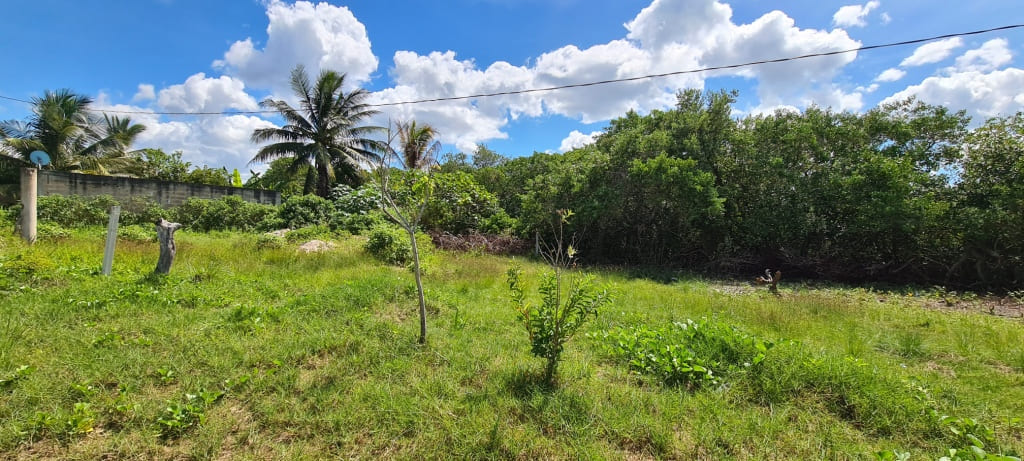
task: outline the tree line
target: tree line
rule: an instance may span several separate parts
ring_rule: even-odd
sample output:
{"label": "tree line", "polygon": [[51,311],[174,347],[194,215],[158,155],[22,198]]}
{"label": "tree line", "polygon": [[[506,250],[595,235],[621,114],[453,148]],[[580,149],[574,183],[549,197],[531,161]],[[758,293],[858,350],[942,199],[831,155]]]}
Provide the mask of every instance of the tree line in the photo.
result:
{"label": "tree line", "polygon": [[[269,164],[267,171],[253,174],[246,186],[278,190],[287,195],[311,193],[327,198],[339,183],[355,194],[375,186],[369,172],[387,150],[396,154],[393,168],[436,173],[434,208],[444,210],[445,219],[427,219],[423,225],[454,233],[499,232],[533,240],[550,234],[558,209],[575,212],[569,231],[578,235],[582,263],[657,266],[739,274],[760,273],[766,266],[789,274],[858,282],[883,281],[981,289],[1020,289],[1024,276],[1024,113],[988,120],[974,128],[965,112],[911,100],[886,104],[861,114],[816,107],[740,117],[732,115],[736,92],[680,90],[675,107],[642,115],[632,111],[612,121],[593,144],[561,154],[540,153],[509,159],[481,145],[471,154],[453,152],[439,158],[434,127],[410,121],[383,128],[368,125],[377,112],[367,103],[365,90],[343,91],[345,75],[326,70],[312,80],[300,66],[293,71],[291,81],[299,106],[268,98],[261,105],[276,110],[286,122],[281,127],[255,130],[251,140],[263,144],[252,161]],[[179,156],[153,149],[127,150],[144,127],[121,118],[89,115],[87,99],[62,90],[35,100],[33,114],[27,122],[3,122],[0,169],[38,148],[54,155],[54,168],[187,181],[216,169],[191,169]],[[385,142],[386,133],[396,134],[397,148]],[[231,180],[226,170],[211,176]]]}
{"label": "tree line", "polygon": [[632,112],[612,121],[593,145],[562,154],[535,154],[483,168],[470,168],[478,181],[497,196],[503,209],[517,221],[521,235],[546,231],[553,209],[575,210],[574,231],[581,235],[580,252],[591,262],[656,265],[735,273],[759,273],[765,266],[792,274],[858,282],[882,281],[939,284],[953,287],[1021,289],[1024,275],[1024,113],[989,120],[973,130],[965,112],[911,100],[887,104],[861,114],[811,107],[801,112],[786,111],[735,118],[730,112],[736,93],[680,91],[674,109],[642,115]]}

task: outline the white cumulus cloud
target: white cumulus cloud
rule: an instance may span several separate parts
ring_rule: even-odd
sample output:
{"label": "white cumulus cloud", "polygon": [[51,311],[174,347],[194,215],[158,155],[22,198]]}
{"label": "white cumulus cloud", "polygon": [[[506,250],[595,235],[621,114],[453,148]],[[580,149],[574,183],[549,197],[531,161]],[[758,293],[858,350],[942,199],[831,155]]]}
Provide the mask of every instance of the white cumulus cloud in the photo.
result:
{"label": "white cumulus cloud", "polygon": [[919,84],[910,86],[886,99],[882,103],[901,100],[913,96],[927,103],[946,106],[955,109],[966,109],[971,116],[981,119],[998,116],[1009,116],[1024,108],[1024,69],[1009,68],[985,73],[974,71],[956,72],[946,76],[936,76],[928,77]]}
{"label": "white cumulus cloud", "polygon": [[917,48],[912,55],[903,60],[900,65],[904,67],[911,66],[917,66],[939,62],[945,59],[957,48],[963,45],[963,40],[959,37],[950,38],[925,44]]}
{"label": "white cumulus cloud", "polygon": [[875,79],[875,81],[886,82],[892,82],[897,81],[903,78],[906,74],[906,72],[900,69],[896,68],[889,68],[878,75]]}
{"label": "white cumulus cloud", "polygon": [[880,1],[873,0],[863,5],[849,5],[841,7],[833,16],[833,23],[838,26],[843,27],[862,27],[866,26],[866,18],[870,12],[880,6]]}
{"label": "white cumulus cloud", "polygon": [[133,102],[152,100],[156,97],[155,93],[155,89],[154,85],[150,84],[145,84],[143,83],[138,85],[137,90],[135,94],[132,99]]}
{"label": "white cumulus cloud", "polygon": [[288,80],[291,70],[298,64],[303,64],[309,73],[315,77],[323,68],[346,73],[351,85],[366,83],[379,64],[377,57],[373,54],[365,26],[345,7],[331,5],[325,2],[316,4],[306,1],[298,1],[291,5],[278,0],[272,0],[267,7],[268,24],[267,31],[268,39],[264,47],[259,47],[249,38],[234,43],[220,60],[213,62],[214,68],[223,69],[238,77],[252,87],[269,89],[280,94],[288,93]]}
{"label": "white cumulus cloud", "polygon": [[[455,52],[434,52],[424,55],[409,51],[396,51],[390,73],[396,85],[375,93],[376,102],[392,102],[550,87],[625,78],[743,62],[853,48],[861,45],[841,29],[831,31],[801,28],[787,14],[774,10],[746,24],[733,23],[731,6],[715,0],[655,0],[625,24],[625,37],[583,48],[570,44],[541,54],[529,64],[518,66],[499,61],[484,67],[471,60],[457,60]],[[503,127],[518,117],[557,114],[590,123],[617,117],[632,109],[642,112],[673,106],[678,89],[702,87],[708,75],[733,75],[757,79],[757,93],[763,106],[813,102],[811,98],[825,98],[817,103],[856,110],[863,104],[860,91],[847,92],[831,82],[841,69],[857,57],[855,52],[815,59],[702,74],[690,74],[562,90],[459,101],[389,107],[385,109],[399,119],[416,118],[440,129],[442,140],[468,151],[478,142],[507,137]]]}
{"label": "white cumulus cloud", "polygon": [[222,111],[227,109],[252,110],[258,109],[258,105],[254,98],[245,91],[245,85],[241,80],[226,76],[221,76],[217,78],[209,78],[201,72],[187,78],[184,83],[172,85],[159,91],[157,103],[164,111],[179,112],[213,112]]}
{"label": "white cumulus cloud", "polygon": [[567,137],[562,140],[559,148],[559,152],[565,152],[586,146],[594,143],[598,135],[603,133],[600,131],[595,131],[588,134],[585,134],[577,130],[572,130]]}
{"label": "white cumulus cloud", "polygon": [[1008,40],[1001,38],[986,41],[980,48],[969,50],[961,56],[956,59],[955,64],[956,71],[972,71],[985,72],[997,69],[1011,62],[1013,57],[1008,45]]}

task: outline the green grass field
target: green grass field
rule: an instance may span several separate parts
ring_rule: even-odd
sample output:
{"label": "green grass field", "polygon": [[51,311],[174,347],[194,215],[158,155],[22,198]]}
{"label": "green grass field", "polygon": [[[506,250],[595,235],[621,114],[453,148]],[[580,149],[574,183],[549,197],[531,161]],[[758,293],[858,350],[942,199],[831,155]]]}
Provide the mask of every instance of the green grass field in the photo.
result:
{"label": "green grass field", "polygon": [[[661,281],[609,270],[596,271],[598,281],[610,284],[615,299],[568,344],[556,388],[541,385],[542,360],[530,356],[528,338],[509,303],[505,274],[512,261],[504,257],[436,252],[427,259],[428,345],[418,347],[415,287],[409,270],[383,265],[362,251],[361,237],[341,238],[336,249],[322,254],[301,254],[294,247],[260,249],[255,235],[178,233],[178,255],[170,277],[149,277],[157,258],[157,243],[120,241],[112,277],[99,276],[104,231],[95,228],[28,247],[8,234],[0,239],[0,459],[322,459],[326,458],[577,459],[876,459],[876,451],[909,452],[912,459],[935,459],[978,440],[986,453],[1024,454],[1024,324],[1017,320],[977,313],[924,309],[921,296],[856,289],[814,289],[783,284],[781,298],[764,291],[696,279]],[[639,325],[660,329],[676,321],[706,318],[776,343],[763,362],[727,376],[720,384],[695,388],[666,385],[651,376],[637,374],[611,353],[604,333]],[[544,265],[521,260],[532,297]]]}

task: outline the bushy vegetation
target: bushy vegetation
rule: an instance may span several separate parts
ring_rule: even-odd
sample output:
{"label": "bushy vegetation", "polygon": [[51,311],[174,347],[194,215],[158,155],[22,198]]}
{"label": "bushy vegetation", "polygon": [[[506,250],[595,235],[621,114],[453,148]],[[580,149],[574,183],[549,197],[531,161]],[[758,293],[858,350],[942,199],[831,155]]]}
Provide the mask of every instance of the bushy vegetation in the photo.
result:
{"label": "bushy vegetation", "polygon": [[614,120],[593,145],[559,155],[537,153],[476,170],[464,163],[449,165],[449,169],[472,172],[516,221],[521,236],[549,233],[545,210],[568,208],[577,212],[574,229],[585,230],[588,238],[581,250],[594,262],[658,265],[751,274],[772,266],[788,274],[852,281],[910,282],[961,287],[1009,289],[1024,283],[1024,253],[1020,204],[1024,191],[1024,114],[989,121],[971,131],[966,113],[911,100],[884,105],[861,114],[812,107],[801,112],[785,111],[736,119],[731,114],[734,93],[680,91],[675,109],[642,115],[631,113]]}
{"label": "bushy vegetation", "polygon": [[683,385],[690,389],[721,384],[723,378],[746,371],[761,364],[774,344],[742,332],[735,327],[708,320],[696,321],[688,319],[684,322],[675,322],[667,327],[654,329],[641,325],[614,331],[607,335],[612,353],[627,363],[631,369],[642,374],[648,374],[669,385]]}
{"label": "bushy vegetation", "polygon": [[[402,229],[396,226],[388,224],[380,224],[370,229],[366,235],[367,239],[363,249],[379,260],[385,263],[400,266],[409,266],[412,262],[412,249],[408,234]],[[433,247],[429,236],[421,233],[416,233],[417,244],[421,253],[421,258],[428,255]]]}
{"label": "bushy vegetation", "polygon": [[174,220],[193,230],[200,231],[225,230],[240,230],[244,231],[265,230],[275,227],[278,223],[278,210],[273,206],[247,202],[238,196],[231,195],[214,200],[191,198],[181,205],[174,209]]}

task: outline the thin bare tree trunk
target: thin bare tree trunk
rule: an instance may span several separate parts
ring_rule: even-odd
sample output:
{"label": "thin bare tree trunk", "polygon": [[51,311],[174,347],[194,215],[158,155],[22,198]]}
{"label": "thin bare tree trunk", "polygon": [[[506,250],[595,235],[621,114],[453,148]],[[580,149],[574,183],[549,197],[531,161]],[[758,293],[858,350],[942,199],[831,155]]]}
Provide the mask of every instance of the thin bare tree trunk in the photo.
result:
{"label": "thin bare tree trunk", "polygon": [[418,248],[414,230],[407,229],[411,242],[413,257],[415,281],[416,281],[419,303],[420,331],[419,344],[425,344],[426,340],[426,312],[424,290],[422,284]]}
{"label": "thin bare tree trunk", "polygon": [[168,274],[175,256],[176,250],[174,239],[174,232],[183,226],[178,223],[172,223],[160,218],[155,224],[160,244],[160,252],[159,257],[155,271],[158,274]]}

